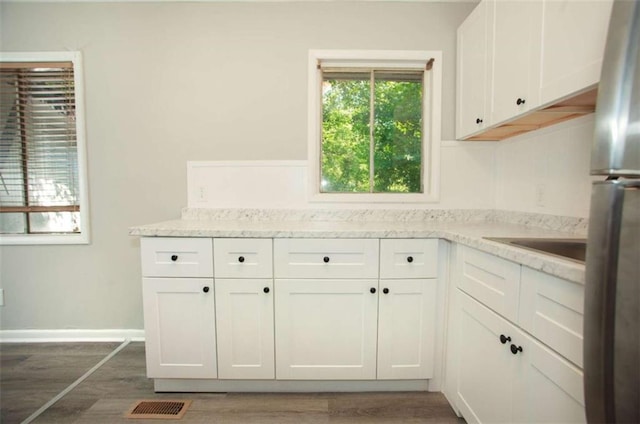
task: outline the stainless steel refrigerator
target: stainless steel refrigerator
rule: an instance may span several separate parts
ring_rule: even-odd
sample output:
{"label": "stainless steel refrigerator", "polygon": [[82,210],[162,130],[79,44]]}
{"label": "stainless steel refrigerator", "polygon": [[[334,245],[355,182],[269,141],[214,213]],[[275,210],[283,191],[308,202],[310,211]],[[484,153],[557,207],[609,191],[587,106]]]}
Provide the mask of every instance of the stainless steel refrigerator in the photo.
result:
{"label": "stainless steel refrigerator", "polygon": [[592,153],[591,174],[603,177],[593,184],[591,202],[586,264],[584,337],[584,380],[587,421],[591,423],[640,423],[640,54],[640,0],[614,0],[598,93],[595,136]]}

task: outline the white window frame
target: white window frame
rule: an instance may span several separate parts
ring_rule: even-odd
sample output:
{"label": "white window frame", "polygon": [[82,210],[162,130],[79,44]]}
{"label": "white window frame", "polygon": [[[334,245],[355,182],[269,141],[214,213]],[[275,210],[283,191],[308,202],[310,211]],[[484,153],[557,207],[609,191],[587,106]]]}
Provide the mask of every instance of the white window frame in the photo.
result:
{"label": "white window frame", "polygon": [[65,234],[0,234],[0,245],[51,245],[90,244],[90,221],[86,151],[86,141],[83,68],[81,51],[66,51],[64,52],[0,52],[0,60],[4,62],[51,62],[72,61],[74,70],[74,83],[77,154],[78,171],[80,198],[80,232]]}
{"label": "white window frame", "polygon": [[[439,176],[441,127],[442,51],[371,50],[310,50],[308,60],[308,164],[309,202],[386,203],[430,203],[439,201]],[[423,101],[423,122],[426,130],[423,134],[422,179],[424,193],[322,193],[320,188],[322,104],[321,91],[322,77],[318,67],[319,62],[327,63],[334,61],[343,65],[347,64],[354,67],[417,63],[424,63],[434,58],[431,70],[425,72],[424,85],[429,94]]]}

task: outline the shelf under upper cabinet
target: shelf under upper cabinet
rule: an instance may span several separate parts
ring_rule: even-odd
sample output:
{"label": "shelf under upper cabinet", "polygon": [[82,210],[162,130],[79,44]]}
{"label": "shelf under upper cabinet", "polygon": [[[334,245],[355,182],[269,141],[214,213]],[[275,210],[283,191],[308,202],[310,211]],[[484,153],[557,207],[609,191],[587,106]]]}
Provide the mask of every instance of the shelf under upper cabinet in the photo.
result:
{"label": "shelf under upper cabinet", "polygon": [[528,132],[533,131],[565,121],[576,118],[595,112],[597,93],[597,87],[596,87],[561,100],[553,104],[529,112],[512,120],[471,135],[462,139],[468,141],[499,141]]}

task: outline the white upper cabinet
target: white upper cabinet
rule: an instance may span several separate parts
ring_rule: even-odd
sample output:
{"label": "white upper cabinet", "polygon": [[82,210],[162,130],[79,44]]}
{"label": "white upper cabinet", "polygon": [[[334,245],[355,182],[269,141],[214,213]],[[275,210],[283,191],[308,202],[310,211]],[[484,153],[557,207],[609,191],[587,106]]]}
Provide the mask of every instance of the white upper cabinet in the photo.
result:
{"label": "white upper cabinet", "polygon": [[492,60],[491,71],[492,96],[491,103],[491,124],[500,123],[534,108],[539,105],[540,60],[541,42],[542,12],[543,6],[542,1],[490,1],[489,6],[492,24],[489,47],[489,56]]}
{"label": "white upper cabinet", "polygon": [[458,139],[475,140],[501,140],[591,113],[595,110],[596,92],[601,70],[612,0],[482,0],[458,29],[457,73],[457,102],[456,135]]}
{"label": "white upper cabinet", "polygon": [[540,89],[541,104],[547,103],[594,85],[599,82],[608,26],[612,5],[612,0],[587,1],[573,0],[545,0],[543,11],[542,59]]}
{"label": "white upper cabinet", "polygon": [[487,68],[487,27],[488,9],[487,2],[483,2],[476,7],[462,25],[457,30],[457,64],[458,68],[457,79],[457,99],[456,134],[459,139],[476,132],[485,127],[489,122],[486,111],[488,73]]}

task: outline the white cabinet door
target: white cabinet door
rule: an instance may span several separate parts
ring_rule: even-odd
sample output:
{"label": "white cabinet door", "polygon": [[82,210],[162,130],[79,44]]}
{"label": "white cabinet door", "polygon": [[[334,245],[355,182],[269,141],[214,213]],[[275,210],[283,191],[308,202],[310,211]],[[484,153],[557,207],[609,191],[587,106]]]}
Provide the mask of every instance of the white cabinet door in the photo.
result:
{"label": "white cabinet door", "polygon": [[143,294],[146,348],[147,374],[148,378],[217,378],[216,370],[215,319],[213,280],[200,278],[143,278]]}
{"label": "white cabinet door", "polygon": [[436,279],[423,279],[419,280],[380,280],[379,303],[378,354],[377,379],[425,379],[433,377],[434,357]]}
{"label": "white cabinet door", "polygon": [[484,128],[490,124],[488,115],[485,108],[487,92],[488,77],[487,34],[488,2],[484,1],[477,6],[457,30],[457,97],[456,138],[461,139]]}
{"label": "white cabinet door", "polygon": [[492,78],[491,125],[508,120],[539,105],[540,67],[541,42],[542,34],[542,2],[538,0],[517,0],[507,1],[495,0],[488,3],[492,10],[492,29],[489,55],[492,59]]}
{"label": "white cabinet door", "polygon": [[218,373],[220,379],[271,379],[275,378],[274,365],[273,285],[272,279],[249,279],[245,280],[237,279],[215,279],[215,286],[218,359]]}
{"label": "white cabinet door", "polygon": [[474,423],[584,423],[585,418],[582,371],[574,365],[465,294],[460,293],[459,346],[458,405],[467,422]]}
{"label": "white cabinet door", "polygon": [[275,280],[275,324],[277,336],[276,343],[276,378],[284,380],[293,380],[302,379],[315,380],[376,379],[376,355],[378,287],[378,280]]}
{"label": "white cabinet door", "polygon": [[544,0],[541,81],[541,103],[544,104],[597,84],[600,78],[603,56],[612,4],[612,0]]}
{"label": "white cabinet door", "polygon": [[521,332],[517,339],[521,341],[522,351],[514,355],[518,361],[518,369],[514,383],[514,415],[511,422],[528,423],[586,423],[583,388],[583,376],[582,371],[540,343]]}
{"label": "white cabinet door", "polygon": [[[458,349],[459,372],[458,381],[458,405],[467,423],[512,423],[512,399],[514,368],[517,364],[508,348],[516,336],[517,330],[506,321],[464,293],[459,292],[460,307]],[[504,339],[505,343],[501,343],[501,335]]]}

